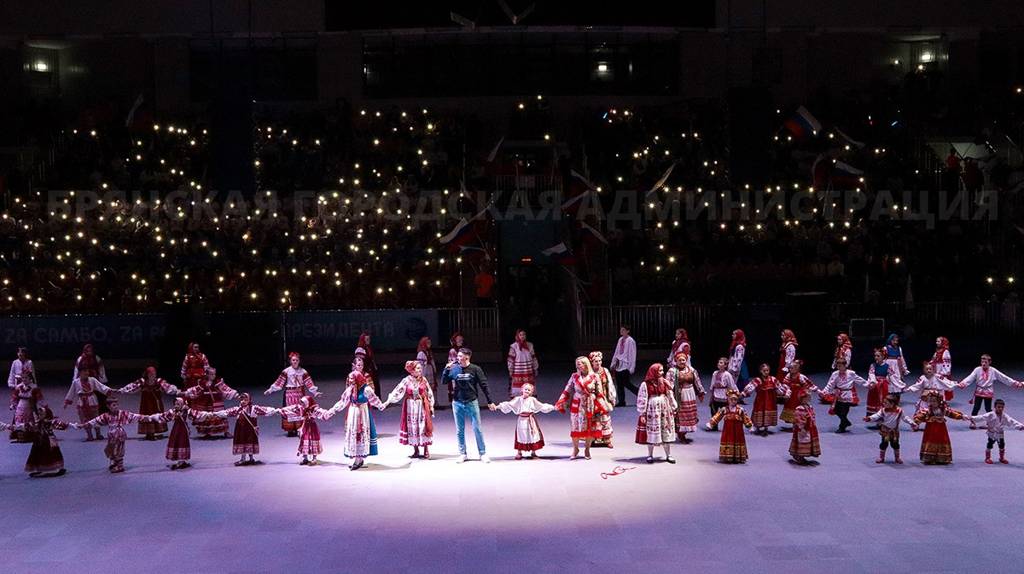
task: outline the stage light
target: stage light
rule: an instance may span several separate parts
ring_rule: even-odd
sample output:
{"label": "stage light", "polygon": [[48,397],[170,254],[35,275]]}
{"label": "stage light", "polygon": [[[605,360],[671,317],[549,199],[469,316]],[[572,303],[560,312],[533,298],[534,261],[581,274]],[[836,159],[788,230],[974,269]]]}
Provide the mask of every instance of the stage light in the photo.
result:
{"label": "stage light", "polygon": [[32,65],[32,69],[37,72],[45,72],[43,73],[50,71],[49,66],[46,62],[41,60],[36,60]]}

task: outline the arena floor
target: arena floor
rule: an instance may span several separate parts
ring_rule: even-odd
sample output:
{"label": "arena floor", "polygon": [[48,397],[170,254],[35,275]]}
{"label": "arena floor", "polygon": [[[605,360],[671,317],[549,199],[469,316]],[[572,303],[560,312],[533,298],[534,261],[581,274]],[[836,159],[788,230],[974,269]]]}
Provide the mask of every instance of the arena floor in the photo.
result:
{"label": "arena floor", "polygon": [[[568,417],[555,413],[539,416],[548,443],[541,460],[512,460],[513,415],[483,414],[491,464],[453,462],[457,451],[450,409],[437,412],[433,461],[411,460],[396,438],[400,408],[376,415],[383,453],[362,470],[350,472],[341,453],[343,417],[321,424],[326,451],[321,467],[299,467],[294,451],[297,440],[284,437],[275,418],[264,420],[260,466],[235,468],[229,440],[193,441],[194,468],[172,472],[164,467],[163,442],[128,441],[125,474],[109,475],[102,442],[85,443],[82,430],[61,433],[68,474],[62,478],[30,479],[21,471],[29,445],[12,444],[0,449],[0,488],[6,521],[0,547],[7,572],[167,571],[232,572],[330,571],[335,572],[692,572],[709,571],[808,572],[1005,571],[1009,563],[1024,563],[1024,546],[1018,546],[1024,503],[1017,494],[1024,485],[1024,434],[1008,434],[1009,466],[983,464],[985,433],[951,421],[955,463],[947,467],[924,467],[916,460],[921,434],[903,431],[905,465],[874,464],[879,436],[859,425],[846,435],[833,435],[837,420],[818,408],[823,454],[818,467],[799,467],[788,462],[789,434],[747,437],[751,460],[744,466],[717,463],[718,434],[699,432],[690,446],[673,445],[678,464],[644,464],[645,449],[633,442],[635,408],[615,411],[616,449],[594,449],[594,459],[569,461]],[[1009,415],[1024,419],[1024,393],[1000,387]],[[553,403],[565,380],[561,374],[542,377],[540,398]],[[340,395],[340,379],[320,385],[332,402]],[[58,407],[66,388],[44,387],[47,398]],[[953,402],[956,409],[970,408],[963,393]],[[630,469],[619,475],[601,478],[617,466]],[[123,406],[134,410],[138,399],[131,394]],[[280,398],[260,396],[259,402],[276,405]],[[863,417],[863,407],[856,408],[850,419]],[[496,383],[500,367],[489,368]]]}

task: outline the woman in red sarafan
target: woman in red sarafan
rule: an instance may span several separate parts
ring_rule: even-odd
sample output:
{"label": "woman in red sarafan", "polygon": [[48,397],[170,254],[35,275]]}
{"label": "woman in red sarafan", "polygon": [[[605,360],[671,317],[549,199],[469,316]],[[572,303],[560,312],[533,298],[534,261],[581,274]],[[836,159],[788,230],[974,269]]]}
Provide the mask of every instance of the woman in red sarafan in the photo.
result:
{"label": "woman in red sarafan", "polygon": [[385,405],[402,403],[402,411],[399,438],[400,444],[413,446],[412,458],[420,457],[419,448],[423,447],[423,458],[430,459],[429,447],[433,441],[433,418],[434,397],[431,386],[423,374],[422,365],[417,361],[407,361],[404,368],[409,375],[402,379],[383,404]]}
{"label": "woman in red sarafan", "polygon": [[664,369],[661,364],[656,363],[650,366],[639,388],[636,407],[639,414],[635,438],[635,443],[647,445],[648,455],[646,460],[649,465],[654,462],[653,454],[654,446],[661,444],[664,450],[666,462],[674,464],[676,460],[670,455],[671,443],[675,437],[674,415],[677,406],[670,386],[664,377]]}
{"label": "woman in red sarafan", "polygon": [[[119,395],[140,392],[140,399],[139,414],[148,416],[164,412],[163,394],[178,395],[181,391],[175,386],[168,383],[162,378],[158,377],[155,365],[150,365],[145,370],[142,377],[118,390]],[[137,433],[145,436],[145,439],[151,441],[163,438],[163,434],[167,432],[167,425],[163,422],[147,420],[138,422]]]}
{"label": "woman in red sarafan", "polygon": [[182,363],[181,372],[182,383],[184,388],[188,388],[198,385],[202,379],[206,377],[206,372],[209,367],[209,362],[205,354],[201,352],[198,343],[193,342],[188,345],[187,351]]}
{"label": "woman in red sarafan", "polygon": [[571,433],[574,449],[570,459],[578,459],[580,442],[583,441],[585,446],[584,458],[591,459],[590,451],[593,441],[601,437],[601,431],[597,423],[597,415],[604,410],[600,396],[597,389],[597,377],[593,372],[589,357],[581,356],[576,358],[576,372],[571,376],[555,406],[559,412],[565,412],[567,402],[569,406]]}

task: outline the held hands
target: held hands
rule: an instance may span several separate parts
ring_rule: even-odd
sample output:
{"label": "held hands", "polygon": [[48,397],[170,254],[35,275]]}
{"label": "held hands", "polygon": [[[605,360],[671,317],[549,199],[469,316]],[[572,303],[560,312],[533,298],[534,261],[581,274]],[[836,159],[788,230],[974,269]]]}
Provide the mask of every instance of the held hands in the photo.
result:
{"label": "held hands", "polygon": [[272,389],[268,389],[263,392],[263,393],[265,396],[269,396],[272,392]]}
{"label": "held hands", "polygon": [[496,405],[493,403],[489,403],[487,406],[490,411],[496,411],[497,409]]}
{"label": "held hands", "polygon": [[861,419],[865,422],[870,422],[870,418],[866,416]]}

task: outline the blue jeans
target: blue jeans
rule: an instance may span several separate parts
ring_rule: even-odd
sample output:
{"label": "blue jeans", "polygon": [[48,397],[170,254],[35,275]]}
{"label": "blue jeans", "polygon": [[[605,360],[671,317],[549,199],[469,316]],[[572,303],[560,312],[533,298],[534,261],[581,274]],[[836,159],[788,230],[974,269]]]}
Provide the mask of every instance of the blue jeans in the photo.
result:
{"label": "blue jeans", "polygon": [[481,456],[486,453],[486,449],[480,421],[480,410],[478,401],[474,400],[470,402],[453,401],[453,412],[455,419],[459,451],[461,455],[466,455],[465,426],[465,416],[469,415],[476,440],[478,451]]}

